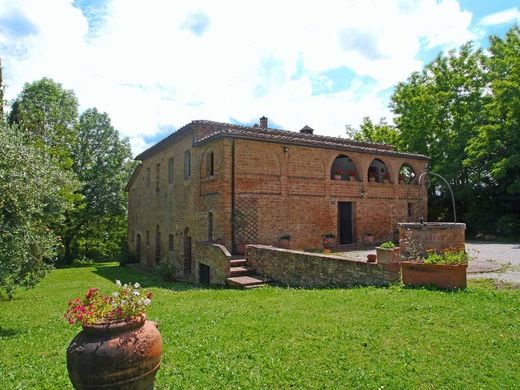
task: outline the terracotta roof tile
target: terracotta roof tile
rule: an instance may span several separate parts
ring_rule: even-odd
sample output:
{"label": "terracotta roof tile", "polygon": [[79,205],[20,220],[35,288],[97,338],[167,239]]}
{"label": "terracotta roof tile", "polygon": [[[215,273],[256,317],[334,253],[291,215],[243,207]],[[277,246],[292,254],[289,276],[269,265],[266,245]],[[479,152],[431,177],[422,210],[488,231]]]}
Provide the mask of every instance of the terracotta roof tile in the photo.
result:
{"label": "terracotta roof tile", "polygon": [[344,138],[326,136],[314,134],[308,134],[292,131],[247,126],[204,120],[194,120],[162,140],[136,157],[136,159],[142,159],[152,154],[171,142],[189,129],[195,127],[203,127],[208,135],[199,139],[194,139],[194,146],[196,146],[220,137],[228,137],[254,139],[279,143],[304,145],[353,151],[426,159],[426,156],[419,154],[400,152],[395,150],[394,146],[380,143],[362,142]]}

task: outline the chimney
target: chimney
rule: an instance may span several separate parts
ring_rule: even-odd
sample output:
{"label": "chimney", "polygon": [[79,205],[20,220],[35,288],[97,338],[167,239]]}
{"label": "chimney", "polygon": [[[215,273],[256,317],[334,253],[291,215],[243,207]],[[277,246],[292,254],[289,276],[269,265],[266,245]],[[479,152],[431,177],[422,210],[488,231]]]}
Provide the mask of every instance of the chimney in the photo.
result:
{"label": "chimney", "polygon": [[264,116],[263,115],[260,119],[260,128],[267,129],[268,127],[268,118]]}
{"label": "chimney", "polygon": [[305,134],[313,134],[313,132],[314,130],[310,127],[306,125],[300,130],[300,133]]}

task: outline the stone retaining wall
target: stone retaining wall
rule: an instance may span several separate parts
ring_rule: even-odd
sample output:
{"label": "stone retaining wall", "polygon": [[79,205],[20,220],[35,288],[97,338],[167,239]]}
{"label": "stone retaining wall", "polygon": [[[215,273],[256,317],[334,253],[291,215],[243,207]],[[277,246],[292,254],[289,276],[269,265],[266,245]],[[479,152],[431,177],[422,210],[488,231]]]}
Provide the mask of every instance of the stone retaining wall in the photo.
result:
{"label": "stone retaining wall", "polygon": [[226,285],[226,280],[230,274],[230,263],[231,255],[227,249],[222,245],[202,241],[196,242],[196,243],[193,254],[195,263],[195,282],[199,283],[199,264],[203,264],[209,266],[210,270],[210,284]]}
{"label": "stone retaining wall", "polygon": [[400,264],[377,264],[336,256],[290,250],[260,245],[247,245],[246,250],[247,264],[254,269],[260,275],[272,279],[276,282],[292,286],[313,287],[336,286],[369,285],[386,285],[400,280]]}

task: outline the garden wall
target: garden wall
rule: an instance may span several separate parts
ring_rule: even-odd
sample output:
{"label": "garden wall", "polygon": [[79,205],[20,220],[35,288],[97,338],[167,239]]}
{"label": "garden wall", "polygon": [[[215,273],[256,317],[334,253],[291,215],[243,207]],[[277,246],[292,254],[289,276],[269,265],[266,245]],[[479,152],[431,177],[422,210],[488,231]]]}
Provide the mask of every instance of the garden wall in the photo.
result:
{"label": "garden wall", "polygon": [[222,285],[226,284],[226,280],[230,274],[230,263],[231,255],[227,249],[222,245],[201,241],[196,243],[194,250],[194,257],[196,266],[195,273],[195,282],[199,283],[199,264],[203,264],[209,266],[210,272],[210,278],[209,283]]}
{"label": "garden wall", "polygon": [[425,252],[428,250],[433,250],[437,252],[441,252],[447,249],[454,249],[458,251],[465,251],[465,232],[466,226],[464,223],[430,222],[425,223],[398,223],[400,243],[400,254],[406,256],[409,251],[410,242],[414,242],[416,247],[421,248],[419,252]]}
{"label": "garden wall", "polygon": [[254,268],[259,275],[272,279],[276,282],[293,286],[312,287],[366,285],[386,285],[400,280],[400,264],[376,264],[337,256],[289,250],[260,245],[247,245],[246,254],[248,266]]}

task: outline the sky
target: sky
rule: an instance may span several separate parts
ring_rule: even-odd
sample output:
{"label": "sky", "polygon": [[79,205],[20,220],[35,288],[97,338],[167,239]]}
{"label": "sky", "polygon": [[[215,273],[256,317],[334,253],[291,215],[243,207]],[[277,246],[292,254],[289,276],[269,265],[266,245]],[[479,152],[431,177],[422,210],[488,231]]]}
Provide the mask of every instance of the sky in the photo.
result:
{"label": "sky", "polygon": [[160,0],[0,0],[0,49],[7,100],[12,102],[27,83],[48,76],[76,93],[82,111],[92,106],[109,113],[113,125],[123,136],[129,137],[134,156],[192,120],[203,119],[250,125],[267,115],[270,127],[297,130],[308,124],[316,134],[345,137],[345,125],[358,126],[366,115],[377,121],[382,117],[393,118],[388,106],[394,86],[431,61],[439,54],[471,40],[476,46],[487,47],[489,34],[501,36],[520,20],[519,2],[510,0],[330,0],[320,1]]}

